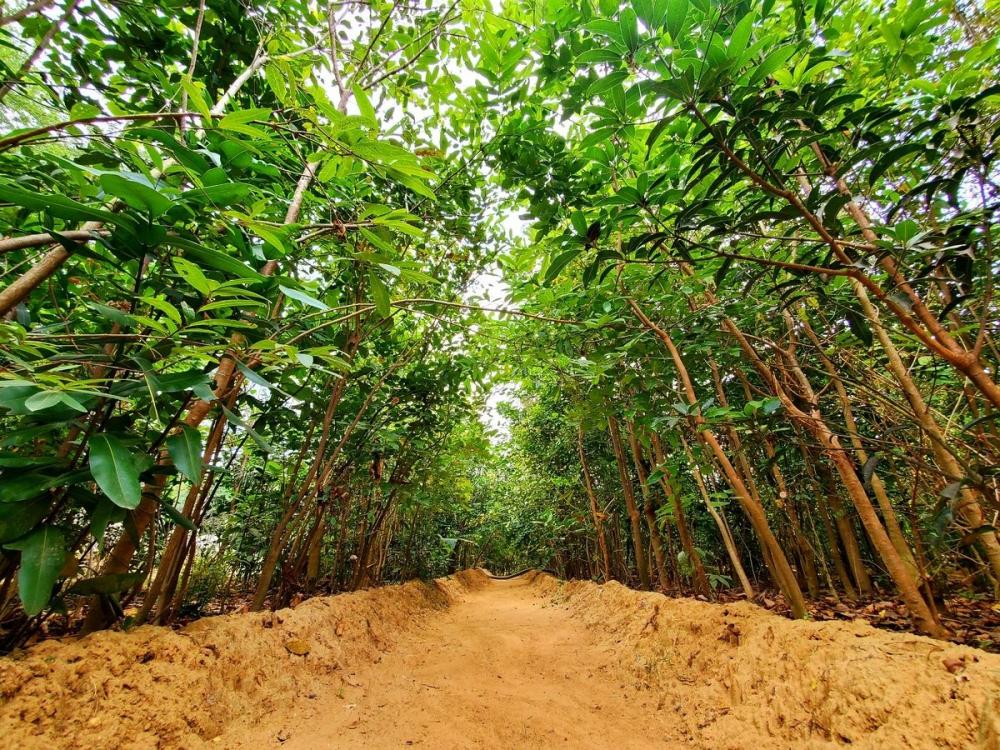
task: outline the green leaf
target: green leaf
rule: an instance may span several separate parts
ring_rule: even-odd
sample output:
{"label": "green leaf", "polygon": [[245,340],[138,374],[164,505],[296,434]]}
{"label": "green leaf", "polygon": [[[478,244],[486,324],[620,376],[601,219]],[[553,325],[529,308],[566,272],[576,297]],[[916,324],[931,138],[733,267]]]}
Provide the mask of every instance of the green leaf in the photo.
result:
{"label": "green leaf", "polygon": [[647,28],[655,30],[662,25],[666,11],[665,4],[660,0],[633,0],[632,4],[638,16]]}
{"label": "green leaf", "polygon": [[220,119],[217,124],[218,128],[256,137],[267,134],[261,129],[248,124],[255,120],[268,120],[272,114],[271,110],[263,108],[256,108],[231,112]]}
{"label": "green leaf", "polygon": [[285,80],[284,75],[277,65],[268,63],[265,67],[265,78],[269,86],[280,101],[284,104],[287,102],[289,93],[287,84]]}
{"label": "green leaf", "polygon": [[166,439],[166,446],[176,468],[190,481],[195,484],[200,481],[202,466],[202,453],[201,436],[198,430],[185,424],[178,433],[172,435]]}
{"label": "green leaf", "polygon": [[205,297],[211,296],[212,292],[218,287],[218,283],[208,279],[197,265],[183,258],[175,257],[172,262],[175,269],[182,278],[196,290]]}
{"label": "green leaf", "polygon": [[191,520],[175,507],[168,502],[161,500],[161,506],[164,512],[175,524],[191,531],[197,531],[197,526]]}
{"label": "green leaf", "polygon": [[784,65],[796,51],[795,45],[786,45],[770,52],[753,72],[749,80],[749,85],[752,85],[768,77]]}
{"label": "green leaf", "polygon": [[241,220],[243,224],[266,243],[279,252],[283,254],[288,252],[289,246],[286,240],[287,234],[287,229],[267,225],[241,216]]}
{"label": "green leaf", "polygon": [[152,217],[158,217],[174,206],[173,202],[152,188],[140,183],[115,174],[103,174],[99,181],[105,192],[119,198],[129,206],[135,209],[148,212]]}
{"label": "green leaf", "polygon": [[667,28],[672,39],[676,41],[680,38],[688,12],[689,4],[688,0],[666,0],[667,17],[666,22]]}
{"label": "green leaf", "polygon": [[109,499],[121,508],[134,509],[139,505],[141,498],[141,484],[133,456],[117,438],[108,434],[97,434],[90,439],[90,456],[89,461],[91,472],[97,484]]}
{"label": "green leaf", "polygon": [[190,189],[180,194],[180,199],[190,203],[201,205],[211,205],[218,208],[240,202],[247,198],[250,192],[250,186],[243,183],[230,182],[226,183]]}
{"label": "green leaf", "polygon": [[414,176],[400,173],[394,169],[389,170],[398,181],[406,187],[418,195],[434,200],[438,196],[421,178]]}
{"label": "green leaf", "polygon": [[389,291],[384,283],[375,273],[369,273],[369,283],[373,301],[377,312],[384,318],[391,316],[391,305]]}
{"label": "green leaf", "polygon": [[54,469],[45,473],[37,472],[31,472],[14,476],[5,476],[0,485],[0,503],[16,503],[33,498],[52,488],[71,485],[90,478],[90,472],[82,470],[60,473]]}
{"label": "green leaf", "polygon": [[550,282],[576,257],[582,252],[581,248],[577,247],[565,251],[554,257],[546,270],[544,278],[544,282]]}
{"label": "green leaf", "polygon": [[749,12],[736,24],[730,36],[727,46],[727,54],[731,59],[743,53],[746,48],[750,38],[755,18],[754,12]]}
{"label": "green leaf", "polygon": [[662,469],[655,469],[647,478],[646,484],[650,486],[662,480],[666,475],[666,471]]}
{"label": "green leaf", "polygon": [[117,594],[132,588],[144,580],[145,574],[141,572],[128,573],[108,574],[78,581],[67,589],[67,593],[79,595],[110,595]]}
{"label": "green leaf", "polygon": [[203,83],[193,81],[190,76],[186,75],[181,78],[181,86],[188,95],[189,101],[194,110],[201,114],[206,118],[210,118],[210,111],[205,94],[205,87]]}
{"label": "green leaf", "polygon": [[717,290],[721,289],[726,276],[734,260],[731,256],[725,258],[722,264],[713,276],[714,283]]}
{"label": "green leaf", "polygon": [[920,234],[920,227],[918,223],[910,219],[906,219],[897,223],[893,229],[893,236],[906,247],[909,243]]}
{"label": "green leaf", "polygon": [[636,14],[631,8],[627,8],[619,14],[619,21],[622,39],[629,51],[634,53],[640,47],[640,39]]}
{"label": "green leaf", "polygon": [[51,508],[51,503],[46,499],[40,498],[31,501],[11,503],[5,503],[0,509],[0,544],[12,541],[22,536],[34,528],[36,524],[42,520]]}
{"label": "green leaf", "polygon": [[91,515],[89,529],[92,536],[98,541],[99,551],[103,551],[105,534],[108,526],[113,523],[123,522],[126,512],[125,510],[117,506],[106,498],[101,498],[95,507]]}
{"label": "green leaf", "polygon": [[217,250],[200,245],[197,243],[170,237],[166,240],[166,244],[182,248],[184,252],[184,256],[201,265],[231,274],[237,277],[256,281],[263,278],[257,271],[238,259]]}
{"label": "green leaf", "polygon": [[255,384],[270,390],[275,391],[291,399],[291,395],[287,393],[279,387],[271,383],[261,375],[243,363],[238,361],[237,366],[241,373],[250,381]]}
{"label": "green leaf", "polygon": [[24,403],[25,408],[32,412],[41,411],[60,403],[62,394],[58,391],[39,391],[25,400]]}
{"label": "green leaf", "polygon": [[371,127],[376,128],[378,123],[375,110],[366,92],[361,86],[354,84],[352,87],[352,91],[362,117],[369,121]]}
{"label": "green leaf", "polygon": [[254,429],[243,420],[240,415],[220,405],[223,412],[229,421],[245,430],[264,453],[270,453],[274,450],[267,441]]}
{"label": "green leaf", "polygon": [[313,307],[322,311],[327,311],[331,308],[321,301],[302,291],[283,285],[278,285],[281,292],[291,299],[292,299],[308,306]]}
{"label": "green leaf", "polygon": [[67,559],[67,540],[64,532],[59,527],[49,526],[35,531],[24,539],[5,545],[9,549],[21,551],[20,569],[18,575],[18,592],[26,614],[31,618],[43,611],[49,602],[57,578]]}
{"label": "green leaf", "polygon": [[46,211],[55,217],[77,222],[96,221],[114,224],[119,221],[119,217],[112,213],[103,209],[89,206],[61,195],[36,193],[22,190],[13,186],[0,183],[0,201],[12,203],[35,211]]}
{"label": "green leaf", "polygon": [[882,156],[876,163],[869,174],[869,185],[873,187],[880,177],[894,165],[905,157],[918,153],[924,150],[924,144],[920,143],[907,143],[891,149]]}
{"label": "green leaf", "polygon": [[873,338],[873,334],[866,318],[854,310],[847,310],[845,314],[851,332],[868,347],[872,346]]}

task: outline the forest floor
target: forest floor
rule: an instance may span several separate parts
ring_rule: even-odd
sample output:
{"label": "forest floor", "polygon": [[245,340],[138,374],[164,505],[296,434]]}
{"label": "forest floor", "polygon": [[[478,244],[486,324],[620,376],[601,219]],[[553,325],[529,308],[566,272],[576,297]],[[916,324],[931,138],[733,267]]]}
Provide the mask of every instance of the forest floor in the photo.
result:
{"label": "forest floor", "polygon": [[429,584],[414,583],[304,602],[291,611],[207,618],[179,631],[147,627],[128,633],[102,633],[75,641],[42,643],[16,658],[0,660],[0,735],[23,748],[368,748],[733,748],[1000,748],[1000,656],[918,636],[877,630],[862,622],[792,622],[745,602],[722,605],[636,592],[617,584],[563,583],[543,574],[495,582],[475,570]]}

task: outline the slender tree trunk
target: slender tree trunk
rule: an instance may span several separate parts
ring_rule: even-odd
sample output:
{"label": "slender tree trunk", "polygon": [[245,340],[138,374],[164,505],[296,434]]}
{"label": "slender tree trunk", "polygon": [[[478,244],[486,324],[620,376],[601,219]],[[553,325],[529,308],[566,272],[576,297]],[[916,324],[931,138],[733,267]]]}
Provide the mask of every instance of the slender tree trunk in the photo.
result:
{"label": "slender tree trunk", "polygon": [[611,566],[609,552],[604,530],[604,514],[600,511],[584,449],[583,430],[582,424],[578,426],[577,443],[578,452],[592,516],[595,528],[595,533],[601,557],[603,579],[606,581],[611,580]]}
{"label": "slender tree trunk", "polygon": [[[705,423],[700,414],[695,414],[692,419],[696,430],[702,440],[711,450],[739,501],[771,559],[776,582],[788,601],[794,617],[799,618],[807,616],[808,612],[801,590],[785,554],[769,525],[763,507],[754,501],[745,484],[736,471],[713,432]],[[627,301],[639,320],[660,339],[671,355],[684,389],[689,405],[696,406],[698,402],[690,376],[677,349],[668,333],[653,323],[632,298]]]}
{"label": "slender tree trunk", "polygon": [[[160,499],[165,485],[165,474],[159,473],[152,482],[143,487],[141,504],[133,511],[133,521],[139,538],[158,512]],[[220,360],[216,376],[216,386],[214,392],[217,401],[224,398],[233,390],[239,389],[242,383],[242,374],[235,372],[235,348],[243,339],[234,335],[231,349]],[[125,573],[137,548],[129,534],[122,534],[102,568],[101,575]],[[300,179],[287,210],[284,223],[293,225],[298,219],[304,198],[316,168],[316,164],[307,164],[302,176],[309,175],[309,180]],[[113,620],[98,599],[94,597],[83,627],[84,633],[109,626]],[[206,418],[214,403],[199,398],[190,408],[183,423],[196,429]],[[173,463],[165,448],[160,455],[159,462],[161,466],[169,466]],[[265,264],[261,271],[262,275],[269,276],[277,269],[275,265]]]}
{"label": "slender tree trunk", "polygon": [[[808,591],[814,598],[818,593],[818,581],[812,554],[802,534],[794,508],[794,504],[790,502],[781,471],[773,455],[773,449],[766,436],[759,437],[761,442],[771,450],[769,463],[778,491],[775,504],[784,511],[789,520],[793,546],[801,565]],[[728,431],[730,443],[736,456],[741,472],[746,479],[750,492],[757,502],[763,505],[753,469],[748,460],[747,453],[738,432],[733,426]],[[708,359],[720,405],[729,408],[729,403],[718,367],[713,358]],[[746,391],[747,401],[751,400],[749,386],[744,375],[737,370],[736,374]]]}
{"label": "slender tree trunk", "polygon": [[817,441],[836,470],[861,519],[862,523],[901,595],[917,628],[927,634],[940,637],[946,634],[944,628],[937,622],[920,592],[917,584],[892,544],[860,480],[853,464],[841,446],[838,437],[829,429],[816,406],[818,399],[801,371],[795,372],[806,402],[811,405],[809,414],[799,409],[773,374],[732,321],[726,318],[723,323],[727,331],[735,338],[746,355],[774,392],[791,418],[804,427]]}
{"label": "slender tree trunk", "polygon": [[[936,463],[950,482],[961,482],[967,475],[949,447],[945,436],[909,373],[892,341],[880,321],[877,313],[863,289],[856,289],[857,296],[877,338],[886,354],[890,370],[899,384],[921,429],[927,434]],[[1000,545],[995,530],[986,522],[978,494],[973,488],[963,483],[958,492],[957,515],[970,528],[976,531],[979,544],[984,552],[994,579],[1000,579]]]}
{"label": "slender tree trunk", "polygon": [[744,568],[737,548],[728,525],[725,520],[713,504],[702,474],[691,449],[685,437],[681,433],[680,438],[697,486],[706,508],[716,525],[733,569],[739,580],[744,593],[749,600],[754,598],[755,592]]}
{"label": "slender tree trunk", "polygon": [[696,592],[706,596],[711,594],[711,587],[701,557],[696,548],[689,528],[680,495],[676,492],[672,483],[672,478],[667,470],[666,458],[658,434],[651,433],[651,443],[658,469],[661,473],[660,485],[665,495],[672,503],[675,516],[679,539],[692,567],[694,588]]}
{"label": "slender tree trunk", "polygon": [[[147,592],[135,620],[140,624],[145,623],[155,605],[159,606],[161,613],[172,592],[161,600],[160,594],[164,587],[165,582],[171,579],[175,581],[181,570],[185,547],[189,531],[180,525],[174,527],[167,544],[161,556],[157,574]],[[225,417],[221,414],[216,420],[211,430],[202,455],[202,478],[190,486],[181,513],[189,519],[193,518],[196,501],[206,489],[203,487],[206,468],[213,463],[221,445],[226,423]]]}
{"label": "slender tree trunk", "polygon": [[650,580],[649,569],[646,557],[639,510],[636,503],[632,481],[629,475],[617,420],[609,415],[608,422],[613,450],[626,503],[626,508],[629,520],[636,563],[641,590],[650,590]]}
{"label": "slender tree trunk", "polygon": [[[815,461],[812,453],[806,445],[800,433],[797,440],[806,473],[813,487],[815,496],[818,500],[818,510],[835,572],[848,599],[857,599],[858,594],[844,561],[838,542],[841,531],[832,525],[829,517],[833,512],[829,498],[836,496],[830,486],[821,482],[819,475],[819,464]],[[849,525],[847,531],[853,543],[854,548],[858,548],[852,529]],[[867,581],[867,574],[862,566],[860,571],[864,572]]]}
{"label": "slender tree trunk", "polygon": [[[865,449],[858,430],[849,396],[832,360],[826,355],[818,338],[806,319],[802,319],[803,330],[814,345],[835,390],[843,411],[846,430],[859,462],[863,465],[869,461],[869,455]],[[877,472],[872,471],[869,482],[879,506],[890,538],[906,565],[910,568],[912,573],[916,575],[917,569],[912,552],[905,538],[883,483]],[[790,331],[794,331],[794,325],[787,310],[784,312],[786,325]]]}
{"label": "slender tree trunk", "polygon": [[635,427],[633,423],[626,421],[626,431],[643,498],[643,512],[649,534],[651,555],[654,562],[661,588],[665,591],[669,589],[669,580],[666,568],[662,538],[659,529],[652,490],[648,485],[648,475],[646,468],[641,446],[635,434]]}

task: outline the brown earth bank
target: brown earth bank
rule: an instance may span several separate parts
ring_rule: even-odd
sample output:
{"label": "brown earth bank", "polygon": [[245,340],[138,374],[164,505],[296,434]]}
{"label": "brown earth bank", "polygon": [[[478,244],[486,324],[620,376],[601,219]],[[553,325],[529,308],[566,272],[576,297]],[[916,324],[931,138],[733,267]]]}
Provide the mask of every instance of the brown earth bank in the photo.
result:
{"label": "brown earth bank", "polygon": [[429,584],[418,582],[308,601],[286,611],[205,618],[177,631],[147,626],[127,633],[106,632],[71,641],[48,641],[0,662],[0,736],[18,748],[477,748],[823,748],[1000,748],[1000,656],[927,638],[877,630],[862,622],[791,622],[747,602],[721,605],[634,591],[617,584],[565,583],[539,573],[508,581],[492,581],[481,571],[467,571]]}

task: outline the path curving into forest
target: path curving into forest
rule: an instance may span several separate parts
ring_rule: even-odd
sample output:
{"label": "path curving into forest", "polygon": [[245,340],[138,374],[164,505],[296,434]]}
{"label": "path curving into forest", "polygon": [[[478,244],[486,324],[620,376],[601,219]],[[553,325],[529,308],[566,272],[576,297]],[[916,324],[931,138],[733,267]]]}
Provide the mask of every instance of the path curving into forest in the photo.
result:
{"label": "path curving into forest", "polygon": [[492,580],[483,571],[467,571],[429,583],[418,582],[308,600],[293,609],[201,619],[179,631],[147,626],[131,632],[103,632],[66,642],[47,641],[0,663],[0,735],[22,750],[81,750],[100,746],[134,750],[242,749],[337,750],[422,747],[442,750],[532,748],[755,750],[766,748],[829,748],[994,749],[1000,746],[1000,656],[924,637],[878,630],[865,623],[790,621],[747,602],[723,605],[634,591],[616,583],[564,582],[537,572],[509,580]]}

